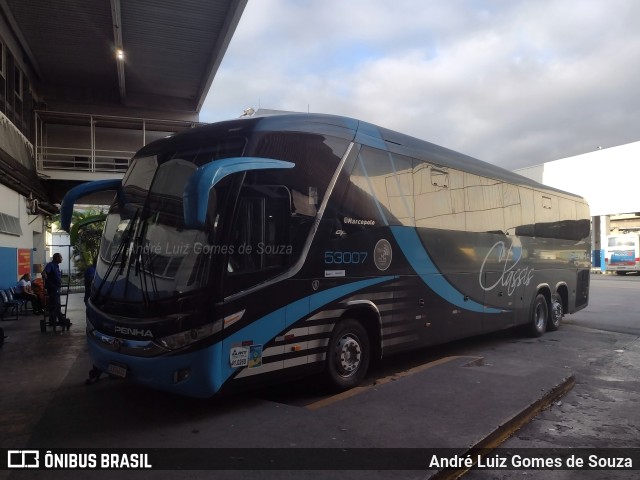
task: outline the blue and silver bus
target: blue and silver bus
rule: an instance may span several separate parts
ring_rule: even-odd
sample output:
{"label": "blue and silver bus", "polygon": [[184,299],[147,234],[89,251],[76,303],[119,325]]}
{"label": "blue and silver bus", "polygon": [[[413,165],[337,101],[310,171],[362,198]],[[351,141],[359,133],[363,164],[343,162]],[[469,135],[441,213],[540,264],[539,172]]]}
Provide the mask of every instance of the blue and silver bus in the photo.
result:
{"label": "blue and silver bus", "polygon": [[563,315],[584,308],[588,304],[590,261],[590,215],[586,200],[436,145],[351,118],[314,114],[279,114],[243,118],[211,124],[150,143],[136,153],[122,181],[93,181],[70,190],[62,205],[62,224],[68,229],[74,201],[94,191],[116,191],[106,220],[95,277],[87,307],[87,340],[95,371],[127,378],[148,386],[195,397],[206,397],[243,386],[321,372],[332,387],[341,391],[360,384],[371,361],[396,353],[520,325],[536,337],[559,327]]}
{"label": "blue and silver bus", "polygon": [[640,235],[637,233],[622,233],[620,234],[607,236],[607,245],[605,251],[605,262],[606,270],[614,272],[618,275],[624,275],[629,272],[640,272]]}

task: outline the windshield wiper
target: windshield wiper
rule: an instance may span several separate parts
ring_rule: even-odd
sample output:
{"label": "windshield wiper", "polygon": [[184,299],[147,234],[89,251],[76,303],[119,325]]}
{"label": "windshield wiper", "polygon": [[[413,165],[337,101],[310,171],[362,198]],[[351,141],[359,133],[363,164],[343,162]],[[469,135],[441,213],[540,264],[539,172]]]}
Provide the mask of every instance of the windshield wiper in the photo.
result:
{"label": "windshield wiper", "polygon": [[143,295],[147,303],[149,299],[147,284],[148,274],[150,278],[151,287],[155,298],[159,297],[158,296],[157,280],[154,268],[153,263],[156,257],[151,257],[150,253],[147,253],[147,261],[143,255],[141,259],[142,279],[141,285],[144,284]]}
{"label": "windshield wiper", "polygon": [[136,276],[140,276],[141,282],[140,280],[141,291],[145,308],[150,304],[148,284],[148,275],[150,275],[150,282],[155,297],[157,297],[157,285],[154,271],[153,270],[153,259],[150,259],[150,253],[142,247],[142,244],[145,239],[148,226],[146,221],[144,221],[134,244],[137,254],[135,264],[135,272]]}
{"label": "windshield wiper", "polygon": [[[112,257],[105,274],[96,292],[95,298],[99,297],[102,289],[106,283],[114,268],[117,262],[119,255],[121,255],[121,260],[119,270],[123,268],[123,264],[126,258],[126,253],[124,252],[125,246],[129,244],[134,225],[136,222],[139,214],[139,210],[136,211],[125,231],[115,253]],[[116,283],[115,281],[111,283],[107,296],[111,293]]]}

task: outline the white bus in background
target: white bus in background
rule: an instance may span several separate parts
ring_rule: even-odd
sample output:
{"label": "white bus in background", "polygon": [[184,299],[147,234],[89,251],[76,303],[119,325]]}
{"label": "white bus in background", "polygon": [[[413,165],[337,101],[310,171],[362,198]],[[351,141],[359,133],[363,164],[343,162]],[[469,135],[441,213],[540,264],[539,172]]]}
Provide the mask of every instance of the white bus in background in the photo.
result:
{"label": "white bus in background", "polygon": [[607,244],[605,258],[606,270],[615,272],[619,275],[623,275],[629,272],[640,272],[640,254],[639,250],[640,244],[640,235],[637,233],[624,233],[626,234],[611,235],[607,237]]}

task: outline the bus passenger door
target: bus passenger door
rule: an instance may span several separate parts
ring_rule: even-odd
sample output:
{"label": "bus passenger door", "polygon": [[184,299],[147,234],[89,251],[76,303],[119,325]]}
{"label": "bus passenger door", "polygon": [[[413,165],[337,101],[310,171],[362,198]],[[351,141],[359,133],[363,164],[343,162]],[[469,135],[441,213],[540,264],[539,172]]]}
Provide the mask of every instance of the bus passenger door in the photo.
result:
{"label": "bus passenger door", "polygon": [[[236,308],[227,307],[228,311],[245,312],[241,321],[252,320],[245,327],[224,340],[224,352],[229,355],[229,361],[232,369],[237,369],[236,379],[282,369],[285,346],[275,337],[285,331],[287,315],[282,302],[278,284],[266,285],[257,291],[252,291],[286,269],[288,258],[285,250],[289,240],[288,220],[290,215],[290,202],[287,189],[271,186],[256,186],[251,188],[243,188],[238,201],[237,211],[231,231],[227,254],[227,262],[224,274],[223,292],[225,297],[241,295],[232,301]],[[225,329],[228,322],[225,317]]]}

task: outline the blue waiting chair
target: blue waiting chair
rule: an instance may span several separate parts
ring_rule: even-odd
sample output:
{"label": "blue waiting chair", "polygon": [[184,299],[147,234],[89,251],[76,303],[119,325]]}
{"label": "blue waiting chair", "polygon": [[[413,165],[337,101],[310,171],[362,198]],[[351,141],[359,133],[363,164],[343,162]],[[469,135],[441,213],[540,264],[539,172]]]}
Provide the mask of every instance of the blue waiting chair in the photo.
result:
{"label": "blue waiting chair", "polygon": [[14,299],[9,289],[0,291],[0,299],[2,303],[0,315],[0,320],[4,321],[4,316],[7,310],[11,308],[14,313],[15,311],[16,318],[14,319],[18,320],[19,316],[20,309],[23,305],[23,301]]}
{"label": "blue waiting chair", "polygon": [[27,314],[28,303],[31,302],[31,306],[33,311],[33,303],[31,299],[20,298],[15,295],[17,295],[16,288],[12,286],[9,290],[11,294],[10,301],[12,297],[14,301],[20,302],[20,307],[21,311],[25,314]]}

